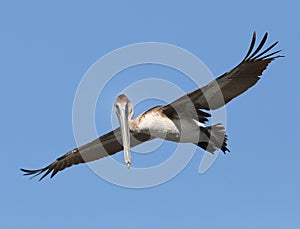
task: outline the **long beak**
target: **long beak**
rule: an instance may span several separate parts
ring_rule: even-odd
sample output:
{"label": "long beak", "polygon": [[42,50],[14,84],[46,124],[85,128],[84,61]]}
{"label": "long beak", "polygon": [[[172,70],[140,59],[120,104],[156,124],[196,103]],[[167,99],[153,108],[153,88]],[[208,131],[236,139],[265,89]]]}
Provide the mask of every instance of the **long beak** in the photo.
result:
{"label": "long beak", "polygon": [[120,113],[117,113],[118,118],[119,120],[121,131],[123,144],[124,152],[124,160],[127,165],[127,166],[129,169],[131,165],[131,161],[130,144],[130,131],[128,123],[128,119],[129,115],[128,106],[124,106],[126,107],[124,109],[120,109]]}

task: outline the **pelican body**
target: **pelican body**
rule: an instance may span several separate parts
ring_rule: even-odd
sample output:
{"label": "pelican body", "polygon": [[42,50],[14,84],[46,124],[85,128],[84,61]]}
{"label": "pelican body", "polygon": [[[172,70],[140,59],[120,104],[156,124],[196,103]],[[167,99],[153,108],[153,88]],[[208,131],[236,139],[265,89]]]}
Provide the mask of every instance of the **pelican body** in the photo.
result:
{"label": "pelican body", "polygon": [[276,46],[278,42],[274,43],[267,48],[263,50],[268,34],[266,33],[255,50],[253,51],[256,41],[256,35],[254,32],[249,50],[242,61],[234,68],[209,83],[205,86],[181,97],[169,104],[164,106],[156,106],[141,114],[132,120],[133,114],[133,106],[127,96],[123,94],[119,95],[116,100],[114,106],[118,119],[120,127],[84,145],[70,151],[47,166],[41,169],[33,170],[21,169],[25,175],[31,175],[35,176],[44,173],[39,180],[51,173],[51,178],[60,171],[75,164],[84,163],[99,159],[116,153],[123,150],[125,163],[129,169],[132,162],[132,158],[130,152],[130,148],[147,141],[157,138],[164,139],[170,141],[186,143],[192,143],[213,154],[217,150],[221,150],[225,153],[230,151],[227,147],[227,137],[225,129],[221,123],[209,126],[204,125],[210,116],[206,111],[218,109],[256,84],[266,67],[274,60],[283,56],[277,55],[281,50],[275,51],[270,53],[268,52]]}
{"label": "pelican body", "polygon": [[[133,106],[127,96],[122,94],[117,97],[115,104],[115,109],[120,125],[124,150],[124,159],[129,169],[131,164],[130,145],[130,132],[137,135],[142,134],[148,135],[154,138],[159,138],[175,142],[188,143],[193,143],[198,145],[208,151],[212,153],[218,149],[222,149],[224,153],[228,151],[226,142],[227,138],[224,127],[220,124],[206,127],[203,123],[199,122],[199,115],[203,120],[210,116],[208,113],[194,110],[194,118],[190,109],[182,111],[173,112],[171,116],[167,116],[170,105],[164,106],[157,106],[143,113],[133,120],[131,120],[133,113]],[[193,103],[190,108],[195,109]],[[185,107],[187,107],[188,102],[186,102]],[[178,115],[179,112],[180,118]]]}

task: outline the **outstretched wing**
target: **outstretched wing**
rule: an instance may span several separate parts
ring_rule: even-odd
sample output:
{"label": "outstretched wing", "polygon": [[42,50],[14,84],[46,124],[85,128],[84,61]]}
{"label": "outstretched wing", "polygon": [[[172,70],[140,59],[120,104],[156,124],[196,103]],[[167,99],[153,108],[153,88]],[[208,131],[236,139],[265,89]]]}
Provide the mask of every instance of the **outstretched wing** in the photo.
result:
{"label": "outstretched wing", "polygon": [[[275,47],[278,43],[277,41],[263,51],[263,47],[267,39],[268,33],[266,33],[254,52],[253,50],[256,39],[256,33],[254,32],[250,46],[250,47],[244,59],[236,67],[217,78],[205,86],[190,93],[176,100],[170,104],[165,106],[164,109],[165,114],[170,116],[176,110],[177,113],[185,113],[193,108],[197,112],[198,109],[213,110],[221,107],[253,86],[254,86],[270,62],[271,62],[275,59],[284,56],[276,55],[280,50],[269,53],[269,51]],[[206,113],[204,113],[202,118],[205,122]]]}
{"label": "outstretched wing", "polygon": [[[55,175],[60,171],[73,165],[90,162],[114,154],[124,149],[123,148],[120,128],[116,129],[78,148],[73,149],[57,159],[52,163],[44,168],[35,170],[21,169],[22,172],[24,172],[24,175],[33,175],[33,177],[44,173],[39,180],[41,180],[49,174],[51,173],[51,178]],[[152,139],[154,138],[147,134],[137,133],[132,133],[130,141],[132,147]]]}

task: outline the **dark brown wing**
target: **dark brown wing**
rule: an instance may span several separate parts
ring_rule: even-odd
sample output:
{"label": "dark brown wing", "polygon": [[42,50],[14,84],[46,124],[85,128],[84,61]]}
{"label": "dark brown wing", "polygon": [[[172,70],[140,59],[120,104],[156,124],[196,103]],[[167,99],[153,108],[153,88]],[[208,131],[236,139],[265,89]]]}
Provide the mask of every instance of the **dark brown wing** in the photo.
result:
{"label": "dark brown wing", "polygon": [[[268,53],[278,42],[273,43],[272,45],[264,50],[262,49],[267,39],[268,33],[266,33],[256,49],[253,51],[256,39],[256,33],[254,32],[250,46],[250,47],[245,57],[240,64],[228,72],[222,75],[205,86],[186,95],[165,106],[164,111],[166,115],[171,116],[175,109],[179,113],[186,113],[186,111],[202,109],[209,110],[213,110],[221,107],[253,86],[254,86],[270,62],[277,58],[283,56],[277,55],[281,50],[270,53]],[[204,121],[207,116],[205,112],[202,116],[202,121]],[[191,103],[193,106],[191,109]]]}
{"label": "dark brown wing", "polygon": [[[51,164],[41,169],[33,170],[21,169],[22,172],[24,172],[24,175],[33,175],[33,177],[44,173],[40,180],[41,180],[49,174],[51,173],[51,179],[58,172],[66,168],[76,164],[85,163],[99,159],[114,154],[124,149],[123,148],[120,128],[116,129],[78,148],[71,150],[61,157],[57,159]],[[133,133],[131,136],[131,148],[146,141],[153,139],[150,135],[138,133]]]}

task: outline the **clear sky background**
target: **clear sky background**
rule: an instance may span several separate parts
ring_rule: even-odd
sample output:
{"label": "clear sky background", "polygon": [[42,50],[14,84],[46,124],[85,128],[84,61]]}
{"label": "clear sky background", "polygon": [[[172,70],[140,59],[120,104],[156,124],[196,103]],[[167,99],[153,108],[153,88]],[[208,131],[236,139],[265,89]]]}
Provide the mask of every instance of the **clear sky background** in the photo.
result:
{"label": "clear sky background", "polygon": [[[294,1],[187,1],[179,3],[172,1],[110,1],[106,4],[99,1],[28,1],[1,1],[0,6],[0,47],[1,155],[1,181],[0,228],[161,228],[165,227],[180,228],[300,228],[300,182],[299,119],[300,115],[299,76],[299,5]],[[210,69],[217,76],[234,67],[245,55],[254,29],[260,38],[267,30],[269,33],[269,43],[278,40],[286,58],[275,61],[265,72],[262,80],[253,88],[227,106],[227,129],[231,153],[219,156],[207,173],[200,175],[197,170],[204,151],[198,149],[188,166],[172,180],[153,188],[145,189],[129,189],[114,185],[98,177],[85,165],[75,166],[60,173],[52,180],[47,178],[41,182],[23,177],[18,168],[38,168],[47,164],[76,146],[72,128],[72,105],[77,86],[88,68],[103,55],[117,48],[138,42],[153,41],[170,43],[186,49],[198,56]],[[110,93],[98,104],[97,129],[100,135],[111,129],[110,114],[114,100],[126,83],[115,81]],[[175,71],[144,66],[127,72],[130,80],[161,74],[166,79],[174,80],[173,73],[177,83],[181,84],[186,92],[194,90],[196,86],[186,84]],[[149,101],[139,105],[137,114],[153,106],[158,105],[158,101]],[[169,155],[166,149],[152,154],[153,160],[160,155]]]}

